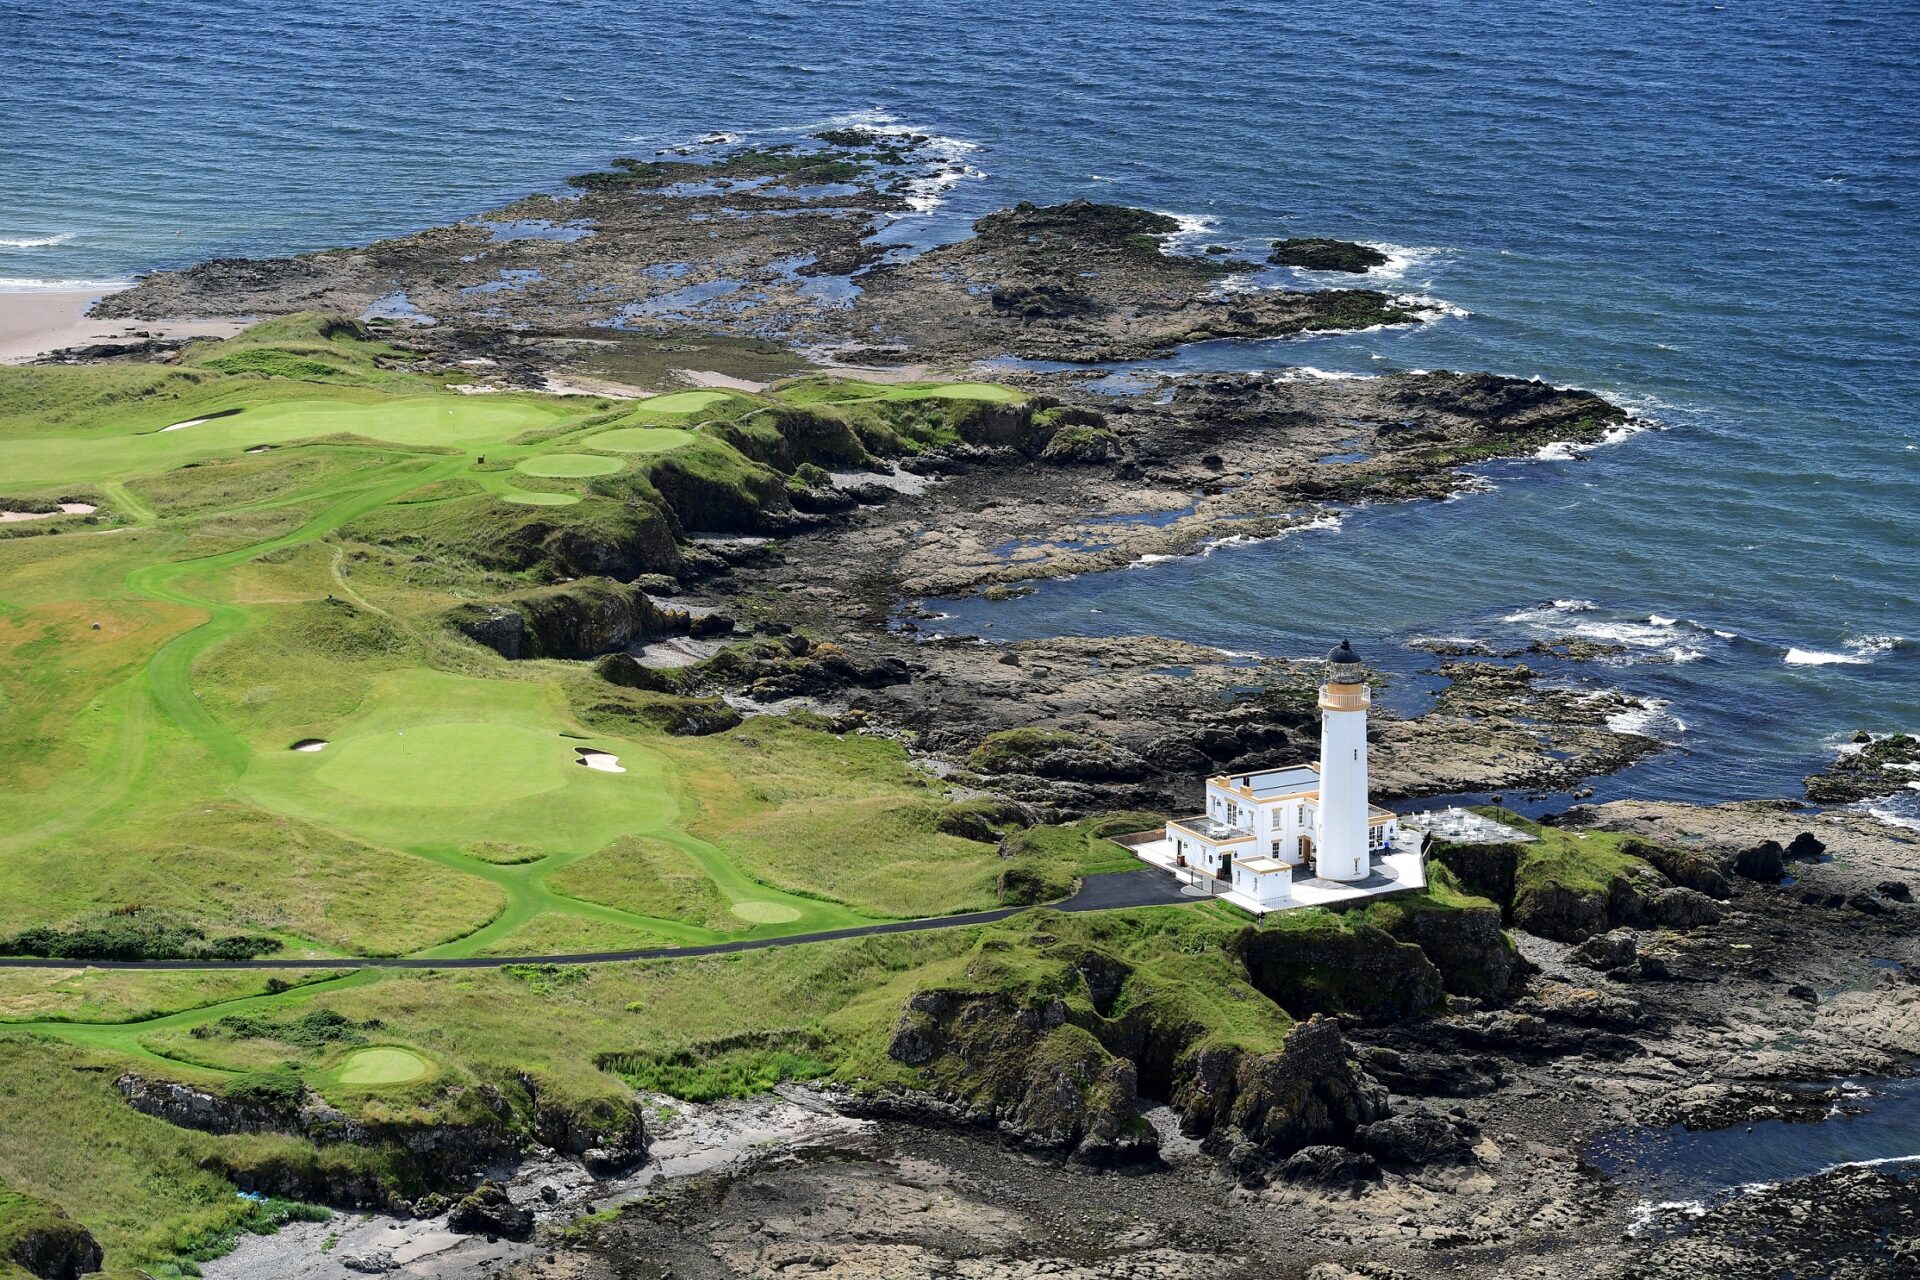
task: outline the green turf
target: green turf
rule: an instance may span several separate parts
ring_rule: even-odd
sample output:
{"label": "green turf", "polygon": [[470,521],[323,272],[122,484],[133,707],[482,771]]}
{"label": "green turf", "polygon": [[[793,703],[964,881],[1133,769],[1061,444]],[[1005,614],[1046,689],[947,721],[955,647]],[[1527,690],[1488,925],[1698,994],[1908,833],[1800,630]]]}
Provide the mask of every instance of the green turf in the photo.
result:
{"label": "green turf", "polygon": [[11,435],[7,442],[9,483],[24,486],[127,479],[202,458],[262,445],[345,433],[402,446],[467,449],[501,443],[529,430],[556,425],[580,412],[561,401],[515,396],[463,396],[441,393],[364,401],[356,398],[292,400],[268,403],[172,432],[128,422],[120,434]]}
{"label": "green turf", "polygon": [[547,477],[581,477],[608,474],[618,471],[624,465],[617,459],[566,453],[551,453],[528,458],[516,463],[516,470],[529,475]]}
{"label": "green turf", "polygon": [[732,393],[718,390],[691,390],[652,397],[639,402],[638,409],[645,413],[672,415],[684,415],[711,408],[732,398]]}
{"label": "green turf", "polygon": [[419,1055],[408,1050],[394,1047],[380,1047],[359,1050],[347,1057],[334,1072],[334,1079],[344,1086],[382,1086],[412,1083],[427,1076],[431,1068],[428,1062]]}
{"label": "green turf", "polygon": [[677,428],[619,428],[589,436],[576,442],[584,447],[624,453],[648,453],[663,452],[692,443],[697,438],[692,432]]}

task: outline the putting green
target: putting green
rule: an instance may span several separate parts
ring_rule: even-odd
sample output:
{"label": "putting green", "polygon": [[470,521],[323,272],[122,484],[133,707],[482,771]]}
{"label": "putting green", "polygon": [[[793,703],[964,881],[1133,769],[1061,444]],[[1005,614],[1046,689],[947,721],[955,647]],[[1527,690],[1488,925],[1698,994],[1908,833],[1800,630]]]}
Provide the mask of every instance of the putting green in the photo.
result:
{"label": "putting green", "polygon": [[584,447],[618,452],[639,454],[661,452],[681,447],[694,442],[696,436],[690,431],[677,428],[621,428],[600,433],[578,442]]}
{"label": "putting green", "polygon": [[558,788],[565,779],[566,753],[554,747],[551,734],[509,724],[470,721],[426,725],[344,741],[316,772],[317,781],[358,798],[378,803],[435,807],[461,807],[484,801],[499,802],[527,797]]}
{"label": "putting green", "polygon": [[335,1073],[335,1079],[343,1085],[372,1086],[405,1084],[424,1078],[431,1069],[426,1059],[408,1050],[394,1047],[379,1047],[359,1050],[345,1059]]}
{"label": "putting green", "polygon": [[712,390],[694,390],[668,394],[650,398],[641,402],[638,407],[642,412],[681,415],[703,410],[731,398],[728,392]]}
{"label": "putting green", "polygon": [[576,741],[558,735],[573,727],[558,686],[474,678],[408,668],[377,676],[361,710],[325,733],[331,745],[323,752],[262,751],[253,754],[240,786],[264,805],[374,841],[423,852],[456,851],[480,840],[509,842],[547,853],[588,851],[602,847],[621,835],[665,828],[677,813],[658,752],[622,739],[589,738],[583,743],[618,756],[626,773],[614,775],[574,765]]}
{"label": "putting green", "polygon": [[779,903],[759,900],[747,900],[733,903],[730,909],[732,914],[742,919],[757,923],[786,923],[799,919],[802,913],[797,908]]}
{"label": "putting green", "polygon": [[557,453],[541,455],[526,459],[517,464],[516,470],[529,475],[545,477],[580,477],[607,474],[620,470],[625,464],[617,459],[582,454]]}
{"label": "putting green", "polygon": [[168,432],[145,428],[116,435],[52,436],[7,441],[7,479],[18,486],[125,479],[162,471],[194,459],[269,443],[338,434],[351,434],[402,445],[462,448],[505,441],[530,429],[551,425],[577,415],[579,411],[559,404],[507,396],[473,397],[445,393],[360,400],[286,400],[252,406],[239,413],[209,418],[189,428]]}

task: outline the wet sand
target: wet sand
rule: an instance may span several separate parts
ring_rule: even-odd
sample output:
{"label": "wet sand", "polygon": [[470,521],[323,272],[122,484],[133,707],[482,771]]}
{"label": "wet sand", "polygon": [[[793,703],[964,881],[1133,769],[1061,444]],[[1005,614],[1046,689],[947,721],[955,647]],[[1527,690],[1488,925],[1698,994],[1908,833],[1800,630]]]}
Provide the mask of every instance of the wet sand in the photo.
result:
{"label": "wet sand", "polygon": [[244,328],[244,322],[230,319],[137,321],[88,319],[85,314],[93,303],[113,290],[85,289],[0,293],[0,364],[23,363],[63,348],[106,343],[134,344],[150,338],[226,337]]}

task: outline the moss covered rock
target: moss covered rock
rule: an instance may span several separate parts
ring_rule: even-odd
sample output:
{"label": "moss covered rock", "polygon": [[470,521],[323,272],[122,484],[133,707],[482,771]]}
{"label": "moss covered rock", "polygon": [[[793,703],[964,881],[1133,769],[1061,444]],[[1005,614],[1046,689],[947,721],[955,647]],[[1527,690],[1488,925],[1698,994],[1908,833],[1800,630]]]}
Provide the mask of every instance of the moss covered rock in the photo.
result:
{"label": "moss covered rock", "polygon": [[1426,1014],[1438,1006],[1445,990],[1441,974],[1418,945],[1402,942],[1371,921],[1356,915],[1344,917],[1316,907],[1285,912],[1272,925],[1245,928],[1233,943],[1254,987],[1299,1019],[1317,1014],[1347,1013],[1370,1025],[1386,1025]]}
{"label": "moss covered rock", "polygon": [[103,1256],[101,1247],[85,1227],[71,1219],[60,1206],[0,1187],[0,1263],[9,1263],[42,1280],[71,1280],[101,1270]]}

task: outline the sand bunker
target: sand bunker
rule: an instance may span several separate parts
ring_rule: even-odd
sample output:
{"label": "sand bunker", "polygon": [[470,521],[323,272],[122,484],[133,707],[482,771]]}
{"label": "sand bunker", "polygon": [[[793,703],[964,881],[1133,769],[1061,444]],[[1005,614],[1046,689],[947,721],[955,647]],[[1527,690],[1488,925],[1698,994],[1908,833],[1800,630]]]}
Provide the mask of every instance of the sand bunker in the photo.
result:
{"label": "sand bunker", "polygon": [[577,763],[595,771],[618,774],[627,772],[618,762],[618,757],[608,752],[589,748],[576,748]]}
{"label": "sand bunker", "polygon": [[175,431],[200,424],[210,420],[205,417],[199,417],[172,424],[161,428],[162,433]]}
{"label": "sand bunker", "polygon": [[52,518],[59,515],[92,514],[98,509],[95,505],[86,503],[68,502],[57,504],[57,510],[48,512],[0,511],[0,523],[9,523]]}
{"label": "sand bunker", "polygon": [[802,913],[796,908],[783,904],[761,900],[747,900],[733,903],[730,910],[736,917],[756,923],[786,923],[799,919]]}
{"label": "sand bunker", "polygon": [[301,740],[291,745],[290,750],[302,752],[316,752],[325,748],[328,744],[327,740],[312,738]]}
{"label": "sand bunker", "polygon": [[506,502],[535,506],[560,506],[577,504],[581,498],[573,494],[507,489],[501,495]]}

